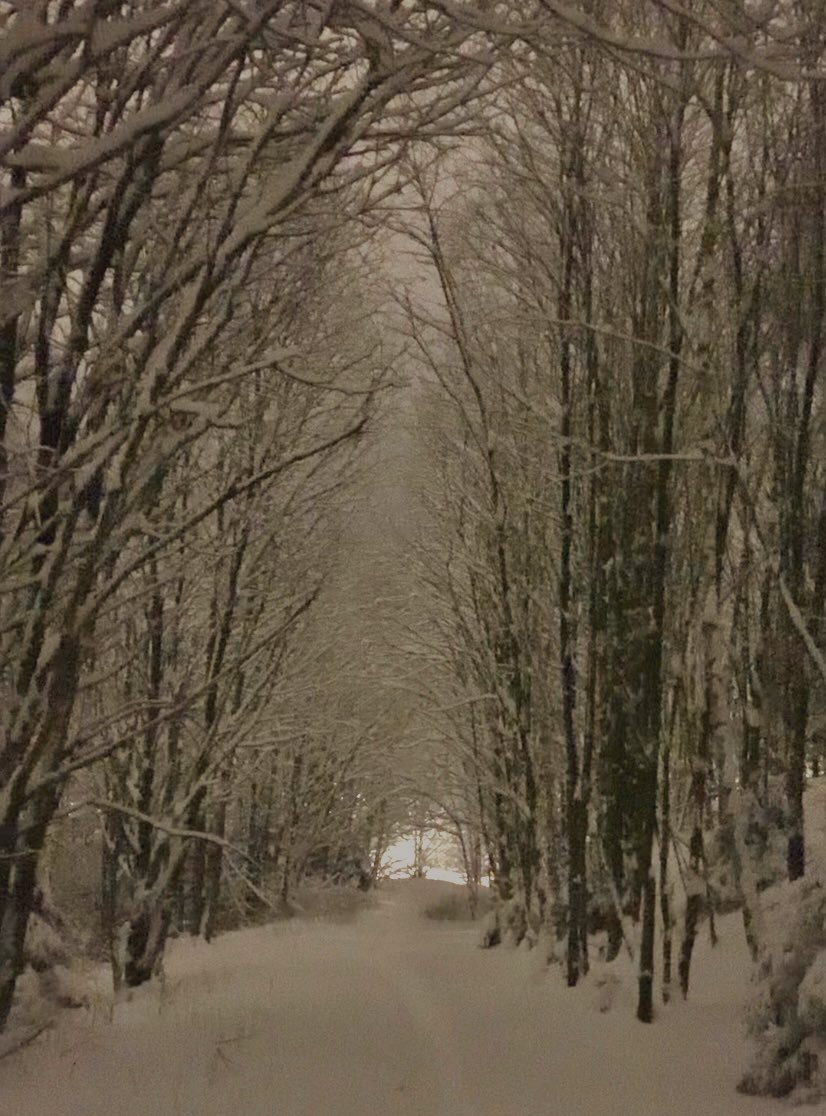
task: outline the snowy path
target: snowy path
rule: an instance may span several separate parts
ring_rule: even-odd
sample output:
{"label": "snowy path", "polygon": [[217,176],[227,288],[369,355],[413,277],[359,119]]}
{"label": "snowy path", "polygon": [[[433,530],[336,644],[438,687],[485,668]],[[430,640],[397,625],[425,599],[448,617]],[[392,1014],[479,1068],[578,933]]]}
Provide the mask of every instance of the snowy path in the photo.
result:
{"label": "snowy path", "polygon": [[67,1015],[60,1027],[24,1053],[0,1063],[0,1115],[7,1116],[727,1116],[781,1112],[782,1105],[739,1097],[734,1091],[743,1050],[729,988],[741,975],[739,942],[699,961],[696,1001],[674,1006],[659,1024],[647,1029],[629,1019],[625,1003],[604,1015],[594,1010],[592,990],[568,993],[553,975],[539,975],[532,955],[475,949],[475,931],[416,919],[416,887],[402,884],[388,891],[379,908],[348,925],[291,925],[230,934],[210,947],[178,942],[169,963],[165,990],[144,989],[109,1019],[107,1009]]}

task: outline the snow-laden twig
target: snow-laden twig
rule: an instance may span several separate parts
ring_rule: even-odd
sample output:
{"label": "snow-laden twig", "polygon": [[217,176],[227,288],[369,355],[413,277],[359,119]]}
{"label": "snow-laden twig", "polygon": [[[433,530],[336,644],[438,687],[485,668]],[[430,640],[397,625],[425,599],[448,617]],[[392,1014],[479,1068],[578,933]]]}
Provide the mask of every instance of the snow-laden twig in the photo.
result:
{"label": "snow-laden twig", "polygon": [[17,1037],[12,1037],[8,1043],[4,1042],[0,1048],[0,1061],[10,1056],[18,1053],[35,1042],[42,1034],[53,1027],[54,1023],[54,1019],[48,1019],[34,1027],[21,1036]]}
{"label": "snow-laden twig", "polygon": [[151,816],[138,809],[119,803],[97,798],[87,798],[71,805],[57,815],[64,817],[78,813],[85,809],[95,809],[100,811],[118,813],[150,826],[170,836],[186,840],[198,840],[213,844],[237,854],[248,860],[252,859],[236,845],[224,838],[208,832],[175,825],[163,819]]}

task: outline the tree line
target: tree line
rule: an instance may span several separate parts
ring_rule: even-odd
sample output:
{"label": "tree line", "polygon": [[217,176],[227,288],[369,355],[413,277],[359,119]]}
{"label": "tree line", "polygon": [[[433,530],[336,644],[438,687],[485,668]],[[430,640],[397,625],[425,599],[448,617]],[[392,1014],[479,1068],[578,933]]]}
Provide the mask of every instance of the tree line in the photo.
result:
{"label": "tree line", "polygon": [[[0,794],[0,1028],[8,1019],[31,911],[41,903],[38,865],[55,819],[84,800],[99,811],[105,832],[104,887],[116,979],[140,984],[158,964],[173,914],[208,933],[224,865],[232,861],[253,889],[261,858],[280,861],[284,894],[307,856],[293,840],[313,800],[346,831],[371,804],[346,788],[357,740],[309,739],[300,713],[312,704],[300,674],[319,654],[300,638],[335,552],[336,496],[351,475],[363,433],[388,374],[384,346],[369,318],[378,298],[365,258],[371,214],[395,188],[393,166],[410,135],[460,128],[488,62],[471,41],[474,30],[432,7],[264,2],[36,2],[2,5],[0,261],[3,295],[0,335],[0,658],[2,665]],[[228,849],[243,828],[242,861]]]}
{"label": "tree line", "polygon": [[[656,999],[689,994],[694,947],[701,925],[732,904],[742,908],[745,936],[768,990],[754,1025],[771,1068],[743,1079],[750,1091],[787,1092],[816,1072],[800,1051],[815,1025],[804,1022],[798,988],[825,935],[809,926],[806,959],[793,973],[769,950],[761,893],[780,878],[798,881],[790,911],[818,902],[817,866],[808,874],[802,801],[807,779],[824,771],[826,516],[823,362],[826,273],[822,4],[768,5],[761,19],[740,5],[596,5],[578,8],[589,34],[527,39],[500,64],[501,85],[479,134],[459,153],[415,157],[408,217],[400,226],[430,287],[410,283],[398,297],[420,368],[418,427],[429,448],[426,475],[431,512],[418,557],[434,624],[421,649],[438,656],[450,684],[430,690],[441,711],[434,728],[455,826],[480,840],[499,906],[485,941],[550,940],[573,987],[589,970],[589,935],[605,931],[608,961],[627,949],[638,967],[638,1019],[652,1021]],[[735,21],[738,49],[722,61],[716,48],[731,32]],[[618,44],[650,44],[631,61]]]}

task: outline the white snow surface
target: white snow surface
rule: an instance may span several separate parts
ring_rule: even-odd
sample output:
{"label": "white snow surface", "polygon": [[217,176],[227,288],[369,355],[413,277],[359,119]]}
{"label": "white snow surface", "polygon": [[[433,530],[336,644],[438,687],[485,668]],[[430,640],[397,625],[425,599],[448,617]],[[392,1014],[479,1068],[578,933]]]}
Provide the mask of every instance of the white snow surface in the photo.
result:
{"label": "white snow surface", "polygon": [[747,1058],[739,1007],[748,989],[748,965],[739,917],[720,919],[720,945],[712,951],[705,939],[697,944],[692,999],[662,1008],[653,1027],[633,1020],[633,981],[624,973],[608,1013],[598,966],[588,988],[568,991],[557,968],[542,969],[540,951],[480,950],[473,925],[424,920],[421,909],[456,885],[433,881],[399,881],[383,885],[376,907],[349,924],[293,922],[227,934],[210,945],[183,939],[171,943],[164,982],[139,989],[129,1001],[112,1005],[102,969],[97,975],[98,989],[88,1011],[63,1013],[59,1025],[27,1049],[0,1062],[0,1115],[5,1116],[666,1116],[724,1116],[780,1112],[782,1103],[739,1096],[734,1089]]}

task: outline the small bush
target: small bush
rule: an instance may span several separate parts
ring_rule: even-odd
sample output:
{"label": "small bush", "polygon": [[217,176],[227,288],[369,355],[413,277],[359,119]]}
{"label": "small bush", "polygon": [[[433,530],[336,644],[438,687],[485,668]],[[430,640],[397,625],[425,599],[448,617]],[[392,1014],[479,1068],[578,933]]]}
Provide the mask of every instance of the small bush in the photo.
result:
{"label": "small bush", "polygon": [[521,947],[533,948],[540,939],[541,929],[539,918],[536,912],[527,910],[521,898],[515,897],[503,902],[494,902],[493,897],[488,895],[487,913],[483,921],[480,942],[481,948],[491,948],[501,945],[511,948]]}
{"label": "small bush", "polygon": [[750,1032],[757,1040],[757,1052],[752,1065],[740,1083],[739,1090],[749,1095],[790,1096],[797,1101],[814,1101],[826,1095],[826,1063],[823,1058],[826,1045],[826,890],[821,881],[804,879],[782,888],[782,901],[777,897],[773,913],[777,931],[764,949],[760,964],[755,993],[747,1017]]}
{"label": "small bush", "polygon": [[356,918],[359,913],[375,905],[375,896],[370,892],[366,892],[353,886],[339,885],[316,886],[309,883],[298,888],[295,894],[293,903],[297,917],[340,922],[348,922]]}
{"label": "small bush", "polygon": [[475,912],[472,907],[470,894],[467,890],[463,889],[450,894],[445,895],[435,900],[424,909],[424,916],[429,919],[437,921],[469,921],[484,915],[491,909],[491,899],[487,893],[479,892]]}

